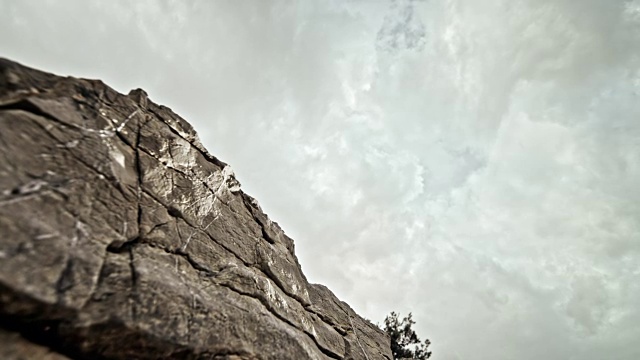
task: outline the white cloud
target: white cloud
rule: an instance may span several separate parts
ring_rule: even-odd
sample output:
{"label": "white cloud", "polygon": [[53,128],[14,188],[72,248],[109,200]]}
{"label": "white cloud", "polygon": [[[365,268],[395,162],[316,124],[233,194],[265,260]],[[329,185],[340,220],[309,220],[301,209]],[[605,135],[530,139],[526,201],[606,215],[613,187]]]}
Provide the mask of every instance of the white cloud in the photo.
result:
{"label": "white cloud", "polygon": [[640,276],[640,140],[640,25],[637,1],[509,0],[386,1],[158,2],[30,2],[0,0],[0,44],[6,56],[52,71],[101,78],[124,92],[137,86],[147,89],[154,100],[169,106],[193,123],[212,152],[233,165],[244,186],[295,240],[303,268],[312,281],[323,282],[370,319],[380,320],[391,310],[414,313],[420,334],[433,340],[434,357],[440,359],[638,359]]}

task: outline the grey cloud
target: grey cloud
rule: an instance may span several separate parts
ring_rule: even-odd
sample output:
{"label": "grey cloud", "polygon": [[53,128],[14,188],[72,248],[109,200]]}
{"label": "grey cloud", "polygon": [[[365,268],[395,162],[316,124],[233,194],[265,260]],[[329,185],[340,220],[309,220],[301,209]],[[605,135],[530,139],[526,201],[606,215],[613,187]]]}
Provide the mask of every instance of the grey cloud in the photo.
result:
{"label": "grey cloud", "polygon": [[295,240],[303,268],[312,281],[323,282],[369,318],[380,321],[391,310],[414,313],[420,334],[432,340],[435,359],[637,359],[640,289],[640,190],[640,141],[640,71],[640,5],[639,1],[504,0],[392,1],[153,2],[98,1],[32,2],[0,0],[0,46],[5,56],[56,72],[98,78],[125,92],[134,87],[145,87],[153,100],[168,105],[194,123],[208,149],[233,165],[246,190],[260,200],[263,207]]}
{"label": "grey cloud", "polygon": [[425,43],[426,31],[424,26],[414,12],[414,7],[413,0],[406,1],[391,1],[391,11],[385,15],[384,23],[377,34],[376,45],[379,51],[386,52],[396,52],[399,50],[423,50]]}

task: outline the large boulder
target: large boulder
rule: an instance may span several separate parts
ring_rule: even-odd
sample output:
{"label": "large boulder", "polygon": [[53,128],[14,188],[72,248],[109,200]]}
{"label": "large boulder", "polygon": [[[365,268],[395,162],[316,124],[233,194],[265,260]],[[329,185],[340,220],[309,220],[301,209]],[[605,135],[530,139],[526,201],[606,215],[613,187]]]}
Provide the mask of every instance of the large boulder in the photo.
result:
{"label": "large boulder", "polygon": [[205,150],[191,125],[170,110],[149,100],[145,92],[138,89],[123,96],[100,81],[54,76],[0,58],[0,349],[4,359],[37,358],[40,353],[52,359],[392,359],[388,338],[379,328],[362,318],[324,286],[308,284],[295,255],[293,241],[263,213],[255,199],[244,193],[229,166]]}

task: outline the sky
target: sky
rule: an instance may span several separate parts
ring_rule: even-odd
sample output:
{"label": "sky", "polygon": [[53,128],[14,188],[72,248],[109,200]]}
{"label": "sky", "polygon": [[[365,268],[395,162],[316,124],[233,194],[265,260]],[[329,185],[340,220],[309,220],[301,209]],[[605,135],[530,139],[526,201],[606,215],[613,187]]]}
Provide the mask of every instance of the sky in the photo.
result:
{"label": "sky", "polygon": [[380,323],[389,312],[413,313],[417,334],[432,341],[433,360],[493,359],[640,360],[640,119],[640,0],[308,0],[176,1],[0,0],[0,55],[53,73],[101,79],[122,93],[144,87],[153,101],[168,106],[193,124],[209,151],[232,166],[243,187],[294,240],[302,268],[310,281],[325,284],[363,316]]}

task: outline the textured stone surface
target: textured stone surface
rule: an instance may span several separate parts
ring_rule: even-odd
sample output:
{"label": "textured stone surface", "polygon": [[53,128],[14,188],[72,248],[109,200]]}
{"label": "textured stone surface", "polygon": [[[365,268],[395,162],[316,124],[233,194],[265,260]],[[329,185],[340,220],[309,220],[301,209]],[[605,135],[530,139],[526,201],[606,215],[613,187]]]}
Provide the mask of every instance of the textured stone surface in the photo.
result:
{"label": "textured stone surface", "polygon": [[42,351],[42,358],[151,359],[392,359],[386,335],[378,328],[363,319],[325,287],[308,283],[298,264],[292,240],[262,212],[256,201],[242,191],[229,166],[205,151],[192,127],[168,108],[154,104],[141,89],[123,96],[99,81],[55,76],[0,59],[0,329],[0,345],[6,358],[19,358],[30,351]]}
{"label": "textured stone surface", "polygon": [[0,327],[0,359],[7,360],[68,360],[69,358],[58,353],[44,346],[32,342],[24,338],[17,332],[6,331]]}

